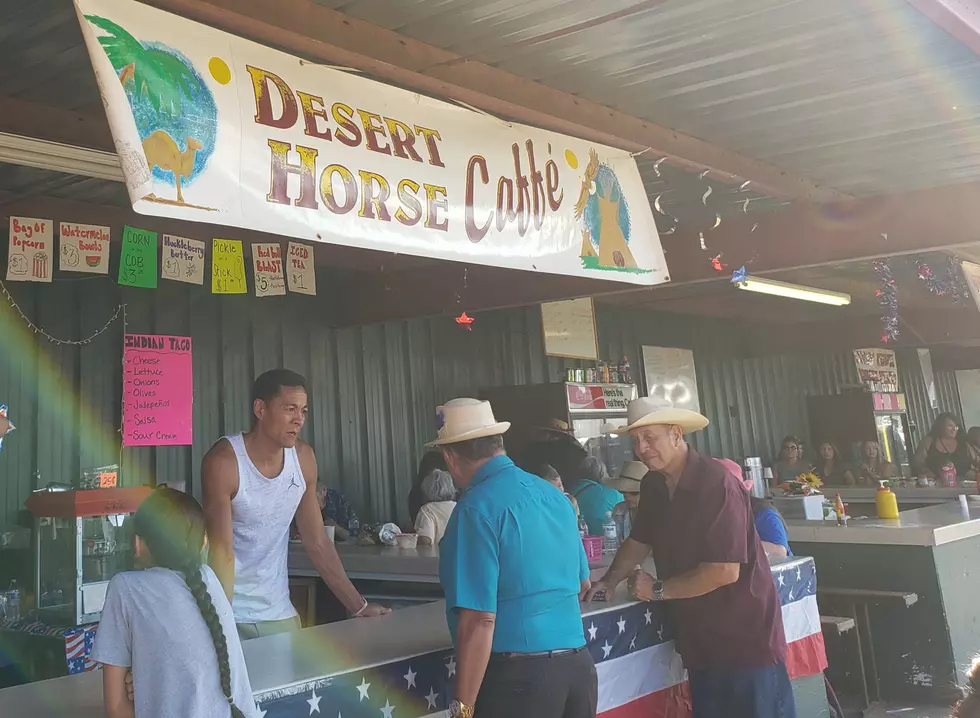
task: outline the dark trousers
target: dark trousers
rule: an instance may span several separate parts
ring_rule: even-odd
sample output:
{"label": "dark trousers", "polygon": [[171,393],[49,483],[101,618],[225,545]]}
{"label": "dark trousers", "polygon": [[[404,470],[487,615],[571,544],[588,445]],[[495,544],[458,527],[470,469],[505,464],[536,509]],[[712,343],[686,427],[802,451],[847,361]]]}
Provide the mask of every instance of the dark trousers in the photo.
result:
{"label": "dark trousers", "polygon": [[524,716],[538,718],[595,718],[597,705],[597,673],[589,652],[584,648],[575,652],[550,656],[510,657],[499,654],[492,654],[475,706],[475,718],[518,718]]}
{"label": "dark trousers", "polygon": [[784,662],[763,668],[734,670],[689,670],[689,681],[692,703],[692,718],[797,718],[795,702],[789,677]]}

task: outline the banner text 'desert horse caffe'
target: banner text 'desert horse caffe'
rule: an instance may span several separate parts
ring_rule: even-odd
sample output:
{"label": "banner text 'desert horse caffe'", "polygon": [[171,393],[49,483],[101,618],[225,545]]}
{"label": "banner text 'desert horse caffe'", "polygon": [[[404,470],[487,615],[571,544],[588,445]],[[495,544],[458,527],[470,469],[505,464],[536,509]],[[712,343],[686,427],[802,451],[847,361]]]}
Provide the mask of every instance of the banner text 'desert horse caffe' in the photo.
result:
{"label": "banner text 'desert horse caffe'", "polygon": [[498,119],[300,59],[129,0],[76,0],[76,6],[135,209],[142,213],[246,228],[302,239],[475,263],[644,284],[666,282],[667,272],[653,216],[634,159],[626,152]]}

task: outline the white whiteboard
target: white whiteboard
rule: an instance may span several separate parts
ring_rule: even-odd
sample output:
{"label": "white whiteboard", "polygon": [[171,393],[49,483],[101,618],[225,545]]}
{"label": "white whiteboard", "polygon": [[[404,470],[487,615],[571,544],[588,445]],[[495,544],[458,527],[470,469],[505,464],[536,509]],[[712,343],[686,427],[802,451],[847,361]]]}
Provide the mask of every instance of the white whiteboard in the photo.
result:
{"label": "white whiteboard", "polygon": [[959,370],[955,372],[963,414],[962,420],[964,427],[980,426],[980,370],[973,369],[969,370]]}
{"label": "white whiteboard", "polygon": [[545,354],[551,356],[594,360],[598,360],[598,350],[593,302],[590,297],[579,299],[545,303],[540,305],[541,309]]}
{"label": "white whiteboard", "polygon": [[675,407],[700,412],[700,405],[693,351],[686,349],[643,346],[642,353],[647,395],[664,401]]}

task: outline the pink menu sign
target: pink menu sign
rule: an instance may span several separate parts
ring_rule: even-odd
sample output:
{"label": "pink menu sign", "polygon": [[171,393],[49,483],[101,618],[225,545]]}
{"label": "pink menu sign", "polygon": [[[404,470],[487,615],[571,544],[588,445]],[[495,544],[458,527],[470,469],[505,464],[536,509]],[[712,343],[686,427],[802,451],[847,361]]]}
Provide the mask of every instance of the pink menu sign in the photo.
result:
{"label": "pink menu sign", "polygon": [[187,337],[160,335],[126,334],[124,349],[124,412],[123,441],[125,446],[150,446],[189,445],[193,443],[192,415],[193,381],[191,338]]}

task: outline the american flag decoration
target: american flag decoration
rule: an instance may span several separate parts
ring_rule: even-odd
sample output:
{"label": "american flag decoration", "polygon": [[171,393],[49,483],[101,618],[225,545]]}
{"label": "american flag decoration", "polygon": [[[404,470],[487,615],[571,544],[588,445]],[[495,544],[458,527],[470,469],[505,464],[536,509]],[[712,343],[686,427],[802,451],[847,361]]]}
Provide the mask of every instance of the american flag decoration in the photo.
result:
{"label": "american flag decoration", "polygon": [[[662,604],[645,604],[611,607],[598,603],[583,618],[587,647],[598,669],[598,711],[600,718],[690,718],[691,711],[686,672],[674,648],[673,637]],[[355,718],[437,718],[445,715],[457,665],[452,651],[441,651],[316,681],[256,697],[262,718],[308,718],[312,716]],[[812,558],[800,558],[773,567],[773,574],[780,600],[788,645],[787,666],[791,679],[820,674],[827,665],[816,600],[816,573]]]}
{"label": "american flag decoration", "polygon": [[68,674],[72,675],[94,670],[98,665],[91,660],[91,656],[97,625],[90,626],[73,629],[65,633],[65,645]]}

